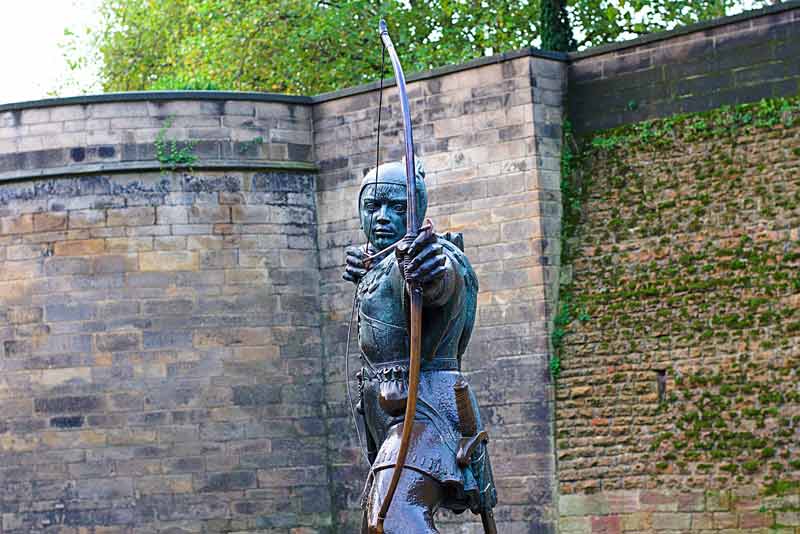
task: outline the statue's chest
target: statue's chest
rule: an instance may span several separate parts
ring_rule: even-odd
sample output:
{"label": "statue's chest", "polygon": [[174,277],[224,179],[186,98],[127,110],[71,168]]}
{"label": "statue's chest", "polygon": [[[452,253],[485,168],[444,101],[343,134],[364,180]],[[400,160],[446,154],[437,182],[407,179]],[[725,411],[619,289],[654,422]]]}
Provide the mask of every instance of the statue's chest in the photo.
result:
{"label": "statue's chest", "polygon": [[404,304],[404,290],[402,281],[393,258],[382,262],[366,275],[359,288],[359,342],[363,353],[375,363],[407,358],[407,316]]}

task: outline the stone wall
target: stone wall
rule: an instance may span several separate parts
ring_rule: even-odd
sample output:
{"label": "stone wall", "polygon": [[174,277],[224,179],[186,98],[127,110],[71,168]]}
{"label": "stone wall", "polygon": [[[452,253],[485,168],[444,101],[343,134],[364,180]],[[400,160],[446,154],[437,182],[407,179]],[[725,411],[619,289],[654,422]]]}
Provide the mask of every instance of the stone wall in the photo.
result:
{"label": "stone wall", "polygon": [[193,157],[188,163],[206,168],[258,168],[289,167],[314,171],[312,149],[309,98],[278,95],[274,97],[257,94],[213,92],[199,98],[188,93],[125,93],[63,99],[0,106],[0,180],[92,172],[136,170],[162,170],[180,162],[180,149],[188,149]]}
{"label": "stone wall", "polygon": [[[549,266],[559,228],[550,223],[559,206],[559,151],[562,119],[563,65],[550,59],[524,57],[427,77],[408,84],[418,154],[424,162],[430,198],[428,212],[438,231],[463,231],[467,252],[479,276],[478,319],[469,350],[464,357],[464,368],[476,392],[491,436],[491,451],[500,501],[497,516],[501,532],[537,532],[550,528],[553,517],[553,462],[551,424],[551,387],[548,374],[546,283],[555,277]],[[344,365],[345,343],[354,287],[341,279],[345,246],[365,242],[357,217],[357,198],[362,176],[375,164],[378,93],[373,91],[327,99],[314,107],[315,148],[320,167],[318,200],[323,336],[326,358],[327,394],[333,504],[341,531],[353,532],[359,518],[358,503],[367,468],[354,437],[346,403]],[[381,137],[381,161],[402,157],[402,122],[395,89],[385,93]],[[443,533],[460,531],[464,516],[444,526]],[[351,354],[351,374],[360,365],[356,353]]]}
{"label": "stone wall", "polygon": [[[300,149],[310,156],[310,111],[305,107],[265,101],[152,101],[65,105],[1,113],[3,177],[17,179],[0,184],[0,507],[3,534],[38,532],[214,532],[288,532],[289,527],[325,532],[331,523],[322,386],[314,184],[313,173],[280,168],[281,162]],[[163,133],[169,155],[173,138],[197,141],[180,147],[199,157],[196,169],[171,172],[172,161],[159,161],[155,140]],[[37,173],[61,173],[58,178],[36,178]],[[105,164],[113,173],[98,171]]]}
{"label": "stone wall", "polygon": [[583,164],[576,176],[585,188],[571,283],[565,290],[572,317],[561,353],[561,371],[557,388],[557,432],[560,524],[562,533],[609,533],[671,530],[715,532],[767,531],[795,532],[800,525],[797,499],[800,486],[800,393],[797,388],[800,341],[798,260],[800,256],[800,97],[649,122],[601,133],[586,142]]}
{"label": "stone wall", "polygon": [[756,101],[762,98],[792,96],[800,91],[800,2],[790,1],[756,12],[695,25],[670,32],[655,34],[624,43],[601,47],[570,55],[569,80],[569,114],[578,132],[586,132],[678,113],[702,111],[717,107]]}
{"label": "stone wall", "polygon": [[[478,324],[464,363],[488,424],[500,502],[497,512],[501,532],[633,532],[797,527],[796,334],[797,150],[796,101],[774,101],[724,115],[670,118],[600,135],[588,164],[592,174],[578,260],[562,267],[562,198],[562,120],[567,100],[574,130],[583,135],[600,128],[797,92],[799,2],[792,1],[750,14],[572,55],[523,50],[408,77],[417,151],[427,168],[431,215],[439,231],[461,231],[480,283]],[[345,400],[344,352],[353,287],[341,280],[345,246],[364,242],[355,213],[359,180],[376,160],[378,85],[312,97],[238,93],[131,93],[0,106],[0,489],[0,533],[101,531],[106,532],[351,532],[358,521],[358,503],[365,472]],[[396,90],[387,86],[383,100],[380,161],[402,157],[402,124]],[[551,333],[564,324],[558,284],[573,273],[574,284],[561,299],[578,303],[563,349],[557,390],[551,380]],[[475,518],[442,516],[443,532],[479,532]],[[718,404],[728,415],[708,419]],[[767,285],[744,286],[744,275]],[[352,347],[351,374],[359,364]]]}

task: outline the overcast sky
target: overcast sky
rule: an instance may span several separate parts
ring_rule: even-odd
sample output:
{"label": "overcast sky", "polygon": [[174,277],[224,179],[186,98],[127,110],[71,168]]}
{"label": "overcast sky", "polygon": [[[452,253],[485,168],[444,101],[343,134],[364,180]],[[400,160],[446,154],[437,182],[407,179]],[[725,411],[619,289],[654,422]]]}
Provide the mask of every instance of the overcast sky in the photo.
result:
{"label": "overcast sky", "polygon": [[[0,0],[0,10],[2,14],[0,21],[0,66],[0,103],[5,103],[46,98],[59,89],[63,96],[78,93],[77,87],[62,87],[67,81],[70,74],[59,43],[65,41],[64,32],[65,27],[78,29],[96,22],[96,8],[101,0]],[[78,81],[83,88],[91,89],[94,75],[90,68],[82,71]]]}

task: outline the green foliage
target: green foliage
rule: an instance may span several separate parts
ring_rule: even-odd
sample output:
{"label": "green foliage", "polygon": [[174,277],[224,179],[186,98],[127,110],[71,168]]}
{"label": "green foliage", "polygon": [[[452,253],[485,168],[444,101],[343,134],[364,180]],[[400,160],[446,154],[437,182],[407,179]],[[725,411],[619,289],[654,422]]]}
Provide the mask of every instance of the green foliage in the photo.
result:
{"label": "green foliage", "polygon": [[172,126],[174,121],[174,117],[168,117],[156,137],[154,143],[156,151],[156,158],[162,166],[162,170],[174,170],[178,168],[185,167],[190,168],[197,161],[197,157],[194,151],[195,141],[180,142],[174,139],[169,141],[166,137],[167,132]]}
{"label": "green foliage", "polygon": [[583,36],[578,43],[579,48],[594,46],[658,31],[671,29],[677,26],[690,24],[723,16],[743,7],[748,6],[754,8],[769,4],[769,0],[757,0],[746,4],[740,0],[572,0],[570,4],[570,13],[575,34]]}
{"label": "green foliage", "polygon": [[777,480],[770,483],[766,486],[764,493],[768,496],[783,496],[794,492],[800,488],[800,481],[790,480]]}
{"label": "green foliage", "polygon": [[165,76],[154,81],[148,88],[150,90],[179,90],[202,91],[218,91],[224,89],[220,85],[213,81],[200,76],[196,77],[192,77],[182,74],[171,76]]}
{"label": "green foliage", "polygon": [[[726,106],[707,112],[675,115],[664,119],[656,119],[628,125],[593,135],[589,141],[590,147],[596,151],[612,151],[622,147],[666,149],[674,144],[680,134],[683,140],[689,142],[720,138],[730,139],[753,132],[760,128],[769,128],[779,125],[789,128],[800,123],[800,96],[787,98],[765,99],[755,103],[742,104],[734,107]],[[726,160],[728,166],[733,162]]]}
{"label": "green foliage", "polygon": [[[218,89],[270,91],[297,94],[316,94],[372,81],[380,76],[380,43],[376,26],[383,16],[401,53],[406,74],[534,45],[559,50],[598,45],[717,16],[744,5],[744,0],[689,1],[685,0],[498,0],[475,2],[448,0],[413,1],[391,0],[101,0],[99,28],[88,34],[68,32],[64,52],[71,70],[81,70],[92,64],[100,64],[101,82],[106,91],[165,89]],[[565,9],[569,10],[581,42],[576,43],[571,35]]]}
{"label": "green foliage", "polygon": [[152,0],[102,0],[100,29],[90,36],[92,47],[100,64],[103,87],[108,91],[152,89],[186,85],[185,80],[213,80],[215,87],[233,90],[252,90],[299,94],[315,94],[371,81],[380,77],[381,46],[377,30],[379,17],[385,17],[394,41],[402,51],[403,64],[407,73],[464,61],[485,55],[529,46],[537,35],[538,3],[525,0],[502,0],[480,3],[437,0],[407,3],[401,0],[175,0],[164,2]]}
{"label": "green foliage", "polygon": [[569,19],[566,7],[566,0],[541,0],[540,9],[541,33],[541,48],[545,50],[561,51],[564,52],[575,50],[577,45],[573,37]]}
{"label": "green foliage", "polygon": [[[584,177],[577,172],[579,165],[579,154],[570,122],[564,120],[561,157],[561,180],[560,184],[562,208],[561,249],[561,265],[570,265],[574,258],[575,251],[573,246],[580,224],[582,204],[587,190]],[[573,301],[571,281],[562,279],[559,290],[559,311],[555,318],[551,338],[553,353],[550,364],[551,375],[556,379],[561,372],[561,356],[564,340],[573,321],[576,309]],[[592,318],[584,306],[577,310],[577,318],[582,322],[587,322]]]}
{"label": "green foliage", "polygon": [[552,378],[557,378],[561,370],[561,360],[560,355],[563,344],[563,340],[569,325],[573,320],[571,312],[571,303],[568,299],[568,295],[561,295],[559,312],[554,319],[553,329],[551,335],[551,340],[553,348],[553,354],[550,361],[550,370]]}
{"label": "green foliage", "polygon": [[241,144],[238,150],[240,154],[244,154],[259,145],[263,143],[264,141],[263,137],[257,136],[249,141],[241,143]]}

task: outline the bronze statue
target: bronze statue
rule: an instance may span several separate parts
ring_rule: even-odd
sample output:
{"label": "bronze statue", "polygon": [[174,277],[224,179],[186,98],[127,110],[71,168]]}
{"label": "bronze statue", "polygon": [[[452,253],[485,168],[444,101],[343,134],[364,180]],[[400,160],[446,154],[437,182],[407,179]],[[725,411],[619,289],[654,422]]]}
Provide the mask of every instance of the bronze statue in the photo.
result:
{"label": "bronze statue", "polygon": [[359,396],[357,407],[367,433],[367,453],[371,466],[363,497],[362,534],[411,534],[436,532],[434,514],[441,506],[460,514],[467,509],[481,515],[486,533],[496,533],[492,510],[497,500],[487,448],[488,437],[481,424],[477,402],[459,368],[474,325],[478,287],[477,278],[463,250],[461,234],[435,234],[431,220],[423,221],[428,203],[423,171],[415,165],[409,112],[403,73],[383,21],[380,35],[393,63],[403,111],[406,148],[405,164],[397,162],[381,165],[364,177],[359,196],[359,213],[368,244],[347,249],[344,278],[356,284],[356,303],[362,368],[358,374]]}

